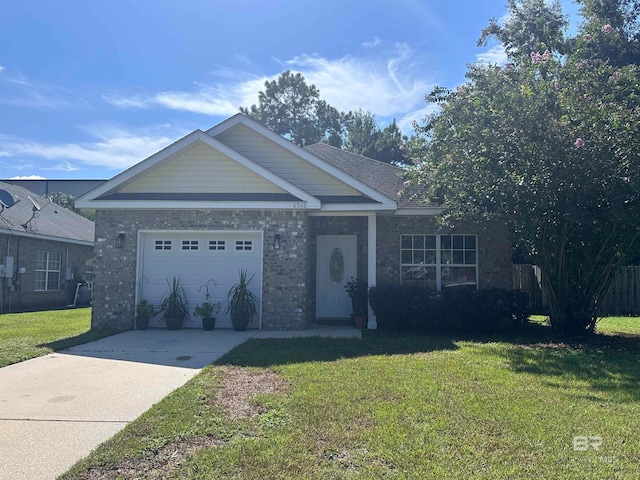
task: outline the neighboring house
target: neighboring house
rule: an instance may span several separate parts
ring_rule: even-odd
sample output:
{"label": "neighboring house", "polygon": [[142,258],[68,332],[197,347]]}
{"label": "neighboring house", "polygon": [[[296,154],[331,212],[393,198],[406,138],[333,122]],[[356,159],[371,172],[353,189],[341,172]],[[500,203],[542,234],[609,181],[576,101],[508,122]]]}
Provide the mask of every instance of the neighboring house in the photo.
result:
{"label": "neighboring house", "polygon": [[0,190],[7,192],[16,203],[9,208],[0,207],[0,288],[0,313],[38,310],[64,307],[74,302],[77,282],[82,281],[91,281],[93,257],[94,233],[94,223],[22,187],[0,181]]}
{"label": "neighboring house", "polygon": [[4,182],[23,187],[39,195],[47,197],[55,193],[63,193],[76,198],[84,194],[105,182],[105,180],[60,179],[2,179],[0,182]]}
{"label": "neighboring house", "polygon": [[[303,329],[320,319],[349,319],[352,306],[343,286],[352,277],[364,278],[370,285],[389,283],[417,284],[439,289],[456,284],[511,288],[511,240],[505,224],[460,225],[453,231],[439,227],[435,217],[442,210],[405,200],[398,195],[403,186],[402,169],[319,143],[302,149],[240,113],[205,132],[197,130],[117,176],[78,199],[76,206],[96,209],[96,258],[92,328],[133,328],[134,306],[143,297],[157,306],[167,289],[167,281],[179,276],[186,291],[191,309],[203,300],[207,284],[213,301],[223,302],[240,269],[248,269],[254,292],[260,299],[260,314],[253,326],[270,329]],[[230,319],[222,313],[216,325],[230,327]],[[376,328],[375,316],[369,311],[369,328]],[[161,318],[155,318],[155,326],[162,326]],[[187,326],[199,326],[195,318]]]}

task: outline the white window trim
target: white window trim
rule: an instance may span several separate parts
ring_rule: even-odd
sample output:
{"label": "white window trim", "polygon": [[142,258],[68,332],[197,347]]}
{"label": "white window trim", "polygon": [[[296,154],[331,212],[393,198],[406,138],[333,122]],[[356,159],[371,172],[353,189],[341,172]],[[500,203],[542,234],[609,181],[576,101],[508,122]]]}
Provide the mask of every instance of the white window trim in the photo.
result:
{"label": "white window trim", "polygon": [[[478,263],[479,257],[479,251],[478,238],[477,234],[457,233],[444,234],[410,233],[400,234],[400,249],[399,253],[400,265],[399,278],[400,276],[400,284],[402,284],[402,270],[403,266],[418,266],[415,264],[406,264],[402,262],[402,237],[407,236],[436,236],[436,264],[423,264],[424,267],[435,267],[436,271],[436,289],[438,292],[442,290],[442,267],[475,267],[475,283],[476,289],[479,289],[479,267]],[[475,264],[443,264],[441,256],[442,249],[441,246],[441,236],[471,236],[475,237]]]}

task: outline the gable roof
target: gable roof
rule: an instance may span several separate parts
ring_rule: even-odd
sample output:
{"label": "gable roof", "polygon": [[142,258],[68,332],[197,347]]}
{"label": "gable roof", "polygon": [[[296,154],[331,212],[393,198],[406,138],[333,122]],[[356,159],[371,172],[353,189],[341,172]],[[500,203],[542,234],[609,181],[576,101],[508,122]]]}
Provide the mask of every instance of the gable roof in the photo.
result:
{"label": "gable roof", "polygon": [[[11,208],[5,208],[0,215],[0,233],[4,233],[78,244],[94,245],[94,222],[22,187],[0,181],[0,188],[10,193],[16,202]],[[34,204],[30,201],[29,197],[34,200],[40,207],[39,211],[34,212]]]}
{"label": "gable roof", "polygon": [[[205,132],[197,130],[125,171],[79,198],[75,204],[80,208],[164,208],[269,209],[273,208],[345,211],[354,209],[371,211],[380,210],[394,211],[397,203],[382,193],[296,145],[242,114],[238,114]],[[251,185],[237,184],[238,191],[232,192],[226,187],[203,189],[203,183],[197,172],[192,174],[194,182],[190,190],[174,191],[150,179],[154,173],[187,156],[197,145],[205,145],[211,148],[211,158],[205,158],[201,163],[207,174],[212,175],[220,158],[218,154],[244,168],[241,180],[253,179],[252,184],[259,185],[261,189],[252,191]],[[225,134],[235,128],[245,128],[245,143],[229,138],[224,142]],[[238,182],[238,178],[231,175],[228,179]],[[317,189],[309,180],[313,176]],[[265,158],[267,149],[272,158]],[[266,188],[266,183],[274,188]],[[145,183],[145,176],[150,180]],[[263,183],[258,183],[258,176]]]}
{"label": "gable roof", "polygon": [[[307,202],[308,208],[320,208],[320,201],[303,190],[288,182],[207,134],[200,130],[196,130],[162,150],[125,171],[79,198],[75,203],[79,208],[177,208],[176,200],[184,208],[211,208],[215,206],[219,208],[251,208],[253,203],[260,202],[261,208],[275,208],[283,201]],[[195,192],[179,194],[175,192],[144,192],[120,191],[152,172],[158,169],[192,149],[204,144],[255,175],[281,189],[267,204],[264,191],[256,198],[256,192],[238,192],[229,196],[221,196],[219,192]],[[283,199],[283,194],[289,194]]]}
{"label": "gable roof", "polygon": [[398,208],[432,210],[437,213],[443,209],[430,205],[425,205],[418,200],[407,196],[400,196],[399,192],[404,189],[404,175],[406,171],[399,167],[322,143],[317,143],[305,147],[306,150],[358,180],[376,190],[397,203]]}
{"label": "gable roof", "polygon": [[380,203],[380,210],[395,210],[396,206],[395,200],[391,197],[383,195],[377,190],[362,182],[357,178],[347,174],[341,169],[325,161],[321,158],[311,153],[261,124],[241,113],[239,113],[206,131],[206,133],[214,137],[218,137],[225,132],[240,124],[257,133],[287,151],[299,157],[320,170],[336,178],[354,188],[373,200]]}

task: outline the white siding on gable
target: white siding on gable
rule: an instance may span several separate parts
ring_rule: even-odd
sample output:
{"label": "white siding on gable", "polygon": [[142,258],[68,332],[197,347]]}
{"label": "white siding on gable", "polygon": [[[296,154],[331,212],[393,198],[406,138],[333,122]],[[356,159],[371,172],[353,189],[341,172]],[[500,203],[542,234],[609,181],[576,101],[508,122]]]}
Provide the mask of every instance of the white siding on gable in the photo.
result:
{"label": "white siding on gable", "polygon": [[349,196],[362,195],[359,191],[293,154],[275,143],[243,125],[238,124],[217,135],[216,139],[296,186],[315,196],[334,195],[345,195]]}
{"label": "white siding on gable", "polygon": [[242,192],[253,193],[286,193],[284,190],[202,142],[198,142],[193,148],[189,148],[182,155],[178,154],[168,162],[160,165],[139,179],[132,181],[119,191],[123,193],[238,193]]}

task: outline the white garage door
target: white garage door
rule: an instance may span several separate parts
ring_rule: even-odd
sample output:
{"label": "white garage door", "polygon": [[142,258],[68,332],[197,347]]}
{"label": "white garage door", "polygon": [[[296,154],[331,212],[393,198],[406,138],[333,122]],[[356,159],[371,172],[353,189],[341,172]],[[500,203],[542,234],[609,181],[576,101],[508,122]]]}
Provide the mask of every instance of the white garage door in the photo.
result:
{"label": "white garage door", "polygon": [[[232,328],[231,319],[223,313],[226,305],[226,295],[230,287],[238,281],[240,269],[246,269],[249,277],[256,274],[250,284],[250,289],[261,301],[262,287],[262,232],[210,231],[155,231],[141,233],[137,276],[140,287],[140,297],[148,300],[157,307],[168,290],[167,280],[172,283],[173,276],[179,277],[181,286],[185,289],[191,315],[196,304],[201,304],[205,300],[206,289],[208,285],[211,302],[221,302],[223,307],[220,313],[216,314],[216,328]],[[201,318],[193,316],[182,325],[188,328],[202,328]],[[150,322],[150,327],[165,327],[162,317],[158,316]],[[260,328],[260,318],[254,318],[252,328]]]}

